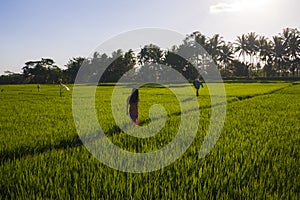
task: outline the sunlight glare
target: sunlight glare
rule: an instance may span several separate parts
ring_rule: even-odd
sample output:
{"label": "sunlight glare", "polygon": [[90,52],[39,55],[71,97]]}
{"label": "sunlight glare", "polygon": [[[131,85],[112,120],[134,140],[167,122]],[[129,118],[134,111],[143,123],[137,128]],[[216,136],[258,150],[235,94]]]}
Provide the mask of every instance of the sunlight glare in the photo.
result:
{"label": "sunlight glare", "polygon": [[242,11],[246,9],[248,9],[257,8],[257,9],[261,8],[265,6],[269,0],[238,0],[234,3],[236,3],[237,9],[237,10]]}

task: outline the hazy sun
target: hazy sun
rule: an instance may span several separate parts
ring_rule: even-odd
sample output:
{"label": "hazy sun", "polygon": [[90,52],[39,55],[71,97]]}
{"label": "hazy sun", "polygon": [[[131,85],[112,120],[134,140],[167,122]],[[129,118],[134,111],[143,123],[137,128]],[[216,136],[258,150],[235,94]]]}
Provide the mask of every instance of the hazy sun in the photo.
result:
{"label": "hazy sun", "polygon": [[238,0],[234,1],[234,5],[238,11],[242,11],[246,9],[253,8],[260,8],[264,7],[268,0]]}

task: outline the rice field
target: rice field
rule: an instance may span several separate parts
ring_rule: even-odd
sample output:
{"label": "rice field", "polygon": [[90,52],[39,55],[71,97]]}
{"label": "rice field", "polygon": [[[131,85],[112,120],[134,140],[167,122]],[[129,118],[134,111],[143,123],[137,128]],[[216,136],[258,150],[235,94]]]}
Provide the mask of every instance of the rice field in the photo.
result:
{"label": "rice field", "polygon": [[[226,120],[220,137],[213,149],[206,157],[200,158],[198,154],[210,122],[211,110],[211,104],[208,88],[200,89],[200,95],[197,99],[199,104],[200,116],[196,138],[184,154],[172,164],[156,171],[144,173],[128,173],[115,170],[97,160],[87,149],[83,144],[76,130],[72,113],[72,92],[64,91],[61,98],[58,85],[42,85],[38,93],[36,85],[0,85],[0,100],[0,195],[1,199],[162,199],[300,199],[300,82],[272,82],[270,83],[225,83],[227,103]],[[113,117],[111,103],[111,97],[114,86],[97,86],[95,103],[97,119],[107,137],[116,145],[131,152],[141,153],[154,151],[160,149],[169,143],[176,134],[180,124],[180,106],[175,96],[168,87],[140,87],[139,120],[140,125],[144,126],[150,123],[149,109],[152,105],[160,104],[165,108],[167,117],[163,128],[153,137],[138,139],[128,135],[118,127]],[[184,90],[187,85],[179,85],[176,90]],[[131,90],[123,85],[124,91]],[[73,86],[69,85],[72,91]]]}

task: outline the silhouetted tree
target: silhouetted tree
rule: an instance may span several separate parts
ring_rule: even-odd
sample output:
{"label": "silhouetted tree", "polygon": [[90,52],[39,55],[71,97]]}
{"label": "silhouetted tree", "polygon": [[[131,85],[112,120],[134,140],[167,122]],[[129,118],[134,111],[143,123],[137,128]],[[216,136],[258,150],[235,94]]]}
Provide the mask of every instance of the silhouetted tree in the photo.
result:
{"label": "silhouetted tree", "polygon": [[67,68],[67,69],[63,71],[63,80],[68,83],[74,83],[76,76],[80,68],[84,63],[85,60],[86,62],[86,58],[81,57],[77,57],[67,61],[69,62],[65,65]]}
{"label": "silhouetted tree", "polygon": [[39,61],[30,61],[26,62],[24,67],[22,68],[23,70],[23,74],[26,80],[30,83],[50,83],[57,82],[57,80],[61,75],[61,71],[58,67],[54,65],[54,60],[47,58],[43,58]]}

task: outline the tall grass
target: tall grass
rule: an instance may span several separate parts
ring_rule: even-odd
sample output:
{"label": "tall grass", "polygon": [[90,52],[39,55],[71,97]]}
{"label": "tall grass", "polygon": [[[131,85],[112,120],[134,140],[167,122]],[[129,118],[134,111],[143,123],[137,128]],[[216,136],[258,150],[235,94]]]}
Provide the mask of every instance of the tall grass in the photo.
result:
{"label": "tall grass", "polygon": [[[237,84],[225,84],[227,95],[227,114],[224,128],[219,140],[211,152],[204,158],[199,158],[198,153],[209,124],[211,109],[209,94],[206,87],[200,91],[199,103],[201,113],[200,122],[196,139],[182,157],[172,164],[155,172],[136,174],[126,173],[115,170],[101,163],[89,153],[80,140],[73,123],[71,92],[64,92],[63,96],[59,98],[59,88],[55,85],[42,85],[40,93],[36,91],[36,85],[18,85],[0,86],[4,90],[0,95],[1,102],[0,109],[0,195],[4,199],[30,198],[81,199],[98,198],[109,199],[155,199],[234,199],[238,198],[255,199],[300,199],[300,117],[300,100],[300,85],[293,85],[284,83],[256,84]],[[145,125],[150,123],[148,110],[153,104],[160,103],[165,107],[167,114],[166,124],[160,132],[151,138],[139,139],[137,144],[135,138],[126,134],[116,126],[111,111],[110,99],[113,90],[113,86],[102,86],[97,89],[96,107],[98,120],[108,138],[117,145],[129,151],[148,152],[159,149],[170,142],[176,133],[180,122],[180,108],[175,96],[166,88],[140,88],[140,122]]]}

